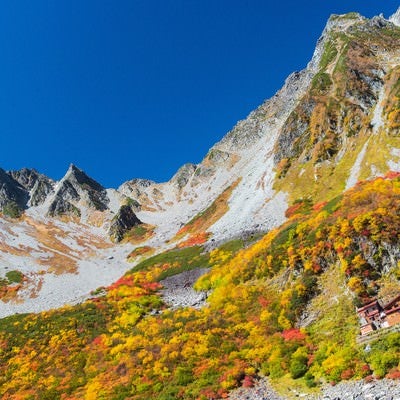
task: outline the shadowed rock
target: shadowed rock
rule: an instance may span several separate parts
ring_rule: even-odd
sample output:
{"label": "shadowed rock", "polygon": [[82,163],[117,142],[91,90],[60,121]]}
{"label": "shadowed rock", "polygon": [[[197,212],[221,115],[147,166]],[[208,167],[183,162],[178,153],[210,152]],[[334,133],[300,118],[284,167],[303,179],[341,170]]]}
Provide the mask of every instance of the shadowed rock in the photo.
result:
{"label": "shadowed rock", "polygon": [[30,198],[28,204],[30,206],[37,206],[43,204],[48,195],[54,191],[54,183],[51,179],[35,170],[36,169],[30,169],[25,168],[15,171],[10,171],[9,173],[12,177],[15,180],[30,194]]}
{"label": "shadowed rock", "polygon": [[4,211],[4,207],[13,204],[21,210],[25,209],[29,198],[28,192],[11,176],[2,169],[0,169],[0,210]]}
{"label": "shadowed rock", "polygon": [[79,205],[101,211],[107,210],[109,201],[105,188],[91,178],[83,171],[72,164],[64,177],[59,183],[54,198],[49,206],[48,213],[51,216],[61,215],[65,214],[70,215],[77,215],[77,209],[79,212]]}
{"label": "shadowed rock", "polygon": [[126,233],[135,226],[143,223],[137,218],[134,212],[132,205],[124,205],[120,207],[118,212],[113,219],[111,225],[109,229],[109,234],[112,240],[116,242],[120,242],[123,238]]}

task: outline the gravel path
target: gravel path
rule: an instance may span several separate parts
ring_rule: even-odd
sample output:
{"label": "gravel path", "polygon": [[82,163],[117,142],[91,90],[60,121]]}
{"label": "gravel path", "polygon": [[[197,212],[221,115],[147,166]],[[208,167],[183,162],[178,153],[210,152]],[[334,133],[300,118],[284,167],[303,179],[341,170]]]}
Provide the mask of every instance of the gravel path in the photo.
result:
{"label": "gravel path", "polygon": [[317,398],[319,400],[400,400],[400,381],[396,380],[382,379],[384,380],[375,381],[368,383],[364,381],[344,382],[337,384],[339,385],[327,387],[323,390],[322,395]]}
{"label": "gravel path", "polygon": [[200,308],[206,304],[207,293],[203,291],[198,292],[193,289],[194,283],[203,275],[210,270],[207,268],[198,268],[193,270],[187,271],[181,273],[167,278],[159,282],[164,286],[161,291],[161,295],[165,302],[173,308],[182,307],[189,307]]}
{"label": "gravel path", "polygon": [[271,387],[268,382],[267,378],[262,378],[257,382],[253,388],[239,388],[233,391],[229,395],[229,399],[234,400],[286,400],[276,393]]}
{"label": "gravel path", "polygon": [[[310,400],[400,400],[400,381],[396,380],[383,379],[367,383],[361,380],[357,381],[343,382],[333,386],[328,385],[322,389],[320,394],[315,396],[304,393],[295,392],[292,397],[294,399],[296,398]],[[229,394],[229,399],[234,400],[289,400],[277,394],[271,387],[266,378],[261,378],[253,388],[240,388],[233,391]]]}

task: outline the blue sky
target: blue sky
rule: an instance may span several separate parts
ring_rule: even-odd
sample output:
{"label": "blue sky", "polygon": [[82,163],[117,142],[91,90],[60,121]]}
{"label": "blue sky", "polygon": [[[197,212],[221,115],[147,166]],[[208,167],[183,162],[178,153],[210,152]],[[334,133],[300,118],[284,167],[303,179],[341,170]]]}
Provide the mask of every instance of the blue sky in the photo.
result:
{"label": "blue sky", "polygon": [[109,0],[82,0],[55,1],[7,0],[0,3],[0,167],[7,169],[33,167],[55,179],[61,179],[71,161],[107,187],[116,187],[125,180],[140,177],[161,181],[168,180],[183,163],[201,161],[207,150],[240,120],[281,87],[288,74],[305,67],[330,14],[357,11],[368,17],[381,13],[389,17],[400,5],[399,1],[356,0],[337,1],[199,0]]}

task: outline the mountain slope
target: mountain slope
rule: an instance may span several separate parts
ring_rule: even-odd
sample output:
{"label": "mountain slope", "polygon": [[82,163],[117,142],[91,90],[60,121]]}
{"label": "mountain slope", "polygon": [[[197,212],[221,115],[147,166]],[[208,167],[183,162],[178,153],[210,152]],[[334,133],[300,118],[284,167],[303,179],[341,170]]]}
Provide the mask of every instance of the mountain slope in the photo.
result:
{"label": "mountain slope", "polygon": [[[259,374],[266,374],[276,381],[282,378],[286,384],[301,385],[303,392],[326,381],[337,382],[344,379],[365,377],[373,373],[377,376],[397,376],[400,359],[400,333],[393,333],[373,344],[367,353],[355,341],[359,328],[354,305],[375,295],[399,293],[400,229],[400,174],[392,175],[362,183],[326,204],[299,203],[289,211],[287,223],[264,236],[261,240],[238,252],[238,243],[230,243],[206,254],[198,247],[169,251],[146,260],[105,290],[105,295],[79,305],[37,315],[15,316],[3,320],[0,335],[2,350],[0,354],[0,392],[5,400],[31,395],[35,398],[70,399],[213,399],[226,398],[228,391],[239,385],[251,385]],[[207,266],[212,269],[196,283],[196,288],[210,292],[207,307],[169,309],[158,292],[166,276],[174,275],[179,280],[178,272]],[[28,327],[29,335],[20,333]]]}
{"label": "mountain slope", "polygon": [[[21,234],[3,235],[1,239],[0,260],[0,276],[5,276],[6,267],[34,274],[36,280],[57,280],[51,269],[41,269],[53,257],[67,257],[78,249],[82,236],[99,237],[105,247],[112,246],[109,235],[118,241],[125,240],[116,252],[119,262],[127,268],[126,257],[136,246],[150,252],[158,252],[178,246],[183,247],[189,244],[218,243],[243,235],[247,236],[277,227],[286,220],[285,211],[295,200],[306,199],[316,203],[334,197],[360,180],[384,175],[388,170],[400,171],[399,115],[400,31],[397,13],[389,21],[380,16],[369,20],[355,13],[342,16],[332,16],[318,42],[312,59],[305,69],[290,76],[280,91],[232,129],[220,142],[213,146],[199,165],[185,164],[168,183],[156,183],[140,178],[125,183],[117,190],[104,188],[72,164],[65,176],[57,183],[33,170],[1,171],[0,208],[4,215],[2,222],[4,229],[19,230]],[[71,232],[70,248],[65,248],[51,241],[44,246],[32,232],[27,219],[44,232],[51,232],[50,226]],[[79,291],[64,300],[76,302],[81,295],[88,295],[89,282]],[[103,257],[102,252],[89,250],[86,259]],[[128,205],[130,211],[128,221],[120,221],[117,217],[123,215]],[[78,283],[83,268],[73,268]],[[115,235],[114,228],[116,219],[123,231]],[[23,210],[25,214],[19,219],[10,220],[6,212],[17,218]],[[132,234],[128,231],[140,222],[142,226]],[[96,289],[101,280],[94,280],[91,289]],[[38,286],[37,295],[40,301],[43,290]],[[102,284],[111,283],[106,274]]]}
{"label": "mountain slope", "polygon": [[[0,395],[4,400],[19,399],[202,399],[226,398],[231,389],[252,384],[261,374],[290,387],[300,385],[310,399],[315,386],[328,382],[367,377],[400,376],[400,333],[385,334],[365,351],[356,341],[360,327],[355,308],[376,299],[391,299],[400,293],[400,84],[400,10],[388,20],[378,16],[370,20],[355,13],[330,18],[307,68],[290,76],[281,90],[238,124],[218,143],[212,147],[200,165],[186,164],[165,184],[136,178],[116,189],[106,189],[72,164],[62,180],[56,183],[33,170],[0,171],[0,313],[3,318],[0,329]],[[194,285],[200,292],[198,307],[176,307],[163,296],[162,284],[168,287],[168,296],[179,296],[177,288],[191,290],[192,281],[201,275]],[[39,314],[18,315],[31,310]]]}

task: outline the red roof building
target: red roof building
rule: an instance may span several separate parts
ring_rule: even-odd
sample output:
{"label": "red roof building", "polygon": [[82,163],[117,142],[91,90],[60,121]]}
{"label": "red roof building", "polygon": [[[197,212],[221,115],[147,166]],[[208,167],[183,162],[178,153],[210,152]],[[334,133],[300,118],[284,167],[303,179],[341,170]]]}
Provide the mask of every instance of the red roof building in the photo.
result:
{"label": "red roof building", "polygon": [[362,307],[356,309],[360,320],[360,326],[361,335],[365,335],[377,329],[386,328],[396,325],[400,323],[400,294],[387,303],[383,307],[378,300],[375,300]]}

